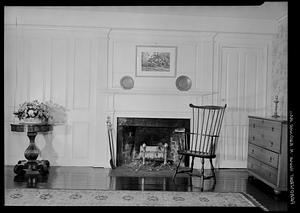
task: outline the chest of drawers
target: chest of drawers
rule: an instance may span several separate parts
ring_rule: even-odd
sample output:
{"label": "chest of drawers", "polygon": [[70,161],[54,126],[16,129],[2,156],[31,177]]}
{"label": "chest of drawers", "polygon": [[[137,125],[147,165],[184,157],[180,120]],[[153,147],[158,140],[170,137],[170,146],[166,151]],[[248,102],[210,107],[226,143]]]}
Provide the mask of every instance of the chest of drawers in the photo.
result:
{"label": "chest of drawers", "polygon": [[287,191],[287,151],[287,121],[282,119],[266,118],[253,116],[249,116],[249,123],[248,146],[248,155],[247,166],[249,175],[259,179],[273,188],[276,195],[282,191]]}

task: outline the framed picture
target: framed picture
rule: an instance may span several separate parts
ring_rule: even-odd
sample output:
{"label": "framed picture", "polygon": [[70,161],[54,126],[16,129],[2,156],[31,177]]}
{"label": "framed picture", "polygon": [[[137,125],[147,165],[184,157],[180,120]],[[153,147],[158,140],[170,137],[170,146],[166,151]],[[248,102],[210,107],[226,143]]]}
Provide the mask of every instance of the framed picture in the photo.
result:
{"label": "framed picture", "polygon": [[141,76],[146,77],[176,77],[176,63],[177,51],[177,47],[165,46],[136,46],[136,75],[137,77]]}

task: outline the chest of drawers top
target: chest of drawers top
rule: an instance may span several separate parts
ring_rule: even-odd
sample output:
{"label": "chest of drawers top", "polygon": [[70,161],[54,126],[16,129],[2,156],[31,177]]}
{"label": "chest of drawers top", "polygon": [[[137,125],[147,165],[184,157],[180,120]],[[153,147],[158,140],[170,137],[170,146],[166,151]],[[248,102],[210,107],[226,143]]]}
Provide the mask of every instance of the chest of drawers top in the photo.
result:
{"label": "chest of drawers top", "polygon": [[248,118],[251,119],[260,119],[266,121],[271,121],[283,123],[287,123],[287,118],[285,117],[280,117],[276,118],[270,117],[263,117],[251,115],[249,115]]}

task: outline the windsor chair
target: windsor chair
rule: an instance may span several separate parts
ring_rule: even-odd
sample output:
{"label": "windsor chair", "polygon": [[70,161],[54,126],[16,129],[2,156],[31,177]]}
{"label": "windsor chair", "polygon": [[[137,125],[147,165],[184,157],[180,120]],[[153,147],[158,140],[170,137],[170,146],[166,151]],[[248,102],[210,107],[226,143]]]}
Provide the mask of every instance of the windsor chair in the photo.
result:
{"label": "windsor chair", "polygon": [[[177,151],[180,157],[173,176],[173,182],[178,173],[186,173],[192,176],[197,176],[202,177],[202,191],[203,189],[205,179],[213,178],[216,183],[216,177],[212,160],[216,157],[216,150],[221,128],[224,115],[227,105],[221,106],[216,106],[212,105],[206,106],[198,106],[190,104],[192,110],[191,131],[185,133],[185,139],[180,146],[181,148]],[[188,169],[183,169],[179,170],[180,163],[184,156],[193,158]],[[195,158],[200,158],[202,166],[200,171],[200,175],[193,173],[194,161]],[[204,167],[205,159],[209,160],[211,169],[211,176],[204,176]]]}

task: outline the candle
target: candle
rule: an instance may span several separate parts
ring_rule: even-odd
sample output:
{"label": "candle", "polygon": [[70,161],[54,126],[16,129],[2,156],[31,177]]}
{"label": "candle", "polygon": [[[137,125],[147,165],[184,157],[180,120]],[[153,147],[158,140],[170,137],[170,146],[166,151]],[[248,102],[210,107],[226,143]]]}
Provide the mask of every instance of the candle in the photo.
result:
{"label": "candle", "polygon": [[278,118],[279,116],[277,113],[277,106],[279,102],[278,99],[278,95],[276,95],[275,98],[274,102],[275,104],[275,111],[273,116],[271,117]]}

